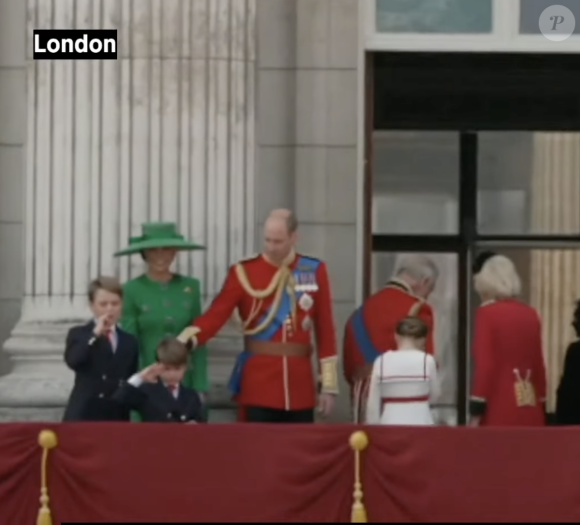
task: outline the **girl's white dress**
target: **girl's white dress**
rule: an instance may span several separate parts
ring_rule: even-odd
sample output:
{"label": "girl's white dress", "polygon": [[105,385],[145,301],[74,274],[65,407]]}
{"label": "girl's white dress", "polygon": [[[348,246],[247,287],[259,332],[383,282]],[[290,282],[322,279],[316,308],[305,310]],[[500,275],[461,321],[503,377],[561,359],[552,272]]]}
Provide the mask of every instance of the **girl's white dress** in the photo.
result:
{"label": "girl's white dress", "polygon": [[405,349],[384,352],[374,363],[370,382],[365,421],[367,424],[384,425],[433,425],[434,421],[432,415],[430,405],[434,403],[439,394],[436,363],[433,357],[421,350]]}

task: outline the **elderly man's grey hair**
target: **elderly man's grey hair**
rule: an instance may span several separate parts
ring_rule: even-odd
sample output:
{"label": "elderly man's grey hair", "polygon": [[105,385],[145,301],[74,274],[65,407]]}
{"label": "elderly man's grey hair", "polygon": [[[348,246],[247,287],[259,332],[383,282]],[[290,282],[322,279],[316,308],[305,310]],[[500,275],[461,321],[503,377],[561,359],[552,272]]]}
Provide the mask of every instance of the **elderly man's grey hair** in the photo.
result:
{"label": "elderly man's grey hair", "polygon": [[397,266],[395,275],[398,276],[405,274],[418,281],[426,280],[427,279],[434,283],[439,278],[439,270],[435,263],[429,258],[422,255],[415,254],[409,255],[403,257]]}

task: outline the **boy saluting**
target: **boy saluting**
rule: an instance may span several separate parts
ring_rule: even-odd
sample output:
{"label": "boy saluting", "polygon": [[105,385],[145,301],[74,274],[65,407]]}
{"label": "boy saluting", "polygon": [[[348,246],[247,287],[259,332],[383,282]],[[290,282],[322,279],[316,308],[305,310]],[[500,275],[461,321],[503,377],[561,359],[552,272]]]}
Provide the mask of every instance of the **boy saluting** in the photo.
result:
{"label": "boy saluting", "polygon": [[64,421],[129,421],[129,412],[111,399],[117,388],[137,371],[139,352],[137,339],[117,326],[122,308],[122,288],[118,280],[112,277],[101,277],[89,283],[88,298],[94,319],[84,325],[72,327],[67,336],[64,359],[68,367],[75,372],[75,382],[64,415]]}
{"label": "boy saluting", "polygon": [[195,390],[182,384],[183,379],[187,371],[189,360],[189,351],[185,345],[175,338],[169,337],[161,341],[157,348],[157,363],[153,364],[134,375],[118,389],[113,398],[124,407],[139,412],[143,422],[157,422],[205,423],[205,411],[199,395]]}

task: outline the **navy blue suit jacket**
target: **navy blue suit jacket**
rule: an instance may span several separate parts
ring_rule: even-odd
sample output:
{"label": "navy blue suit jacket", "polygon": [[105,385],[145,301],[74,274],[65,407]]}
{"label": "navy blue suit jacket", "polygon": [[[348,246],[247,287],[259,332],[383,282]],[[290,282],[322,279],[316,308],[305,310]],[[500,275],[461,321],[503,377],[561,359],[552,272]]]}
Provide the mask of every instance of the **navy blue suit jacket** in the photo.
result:
{"label": "navy blue suit jacket", "polygon": [[95,337],[93,331],[96,324],[92,321],[87,324],[71,328],[67,335],[64,359],[68,367],[75,372],[75,380],[64,415],[63,421],[128,421],[130,416],[129,411],[111,398],[117,389],[136,373],[138,368],[139,352],[138,341],[134,336],[117,328],[117,344],[114,352],[109,340],[105,336]]}

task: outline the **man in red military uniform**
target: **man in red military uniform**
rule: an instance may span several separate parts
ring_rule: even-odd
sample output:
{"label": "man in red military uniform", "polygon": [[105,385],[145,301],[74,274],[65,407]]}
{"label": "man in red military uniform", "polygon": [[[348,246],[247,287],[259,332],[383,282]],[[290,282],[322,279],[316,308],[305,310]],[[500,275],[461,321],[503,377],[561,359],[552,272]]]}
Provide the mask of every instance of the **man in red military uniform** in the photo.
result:
{"label": "man in red military uniform", "polygon": [[343,348],[343,357],[344,375],[351,388],[351,393],[355,422],[359,423],[363,419],[368,393],[369,379],[374,361],[383,352],[396,349],[395,329],[398,322],[408,316],[417,316],[427,324],[429,330],[426,346],[427,353],[434,355],[433,331],[434,327],[434,315],[431,307],[426,301],[433,290],[439,273],[436,265],[425,256],[413,255],[405,258],[399,266],[396,274],[385,287],[367,298],[364,302],[350,317],[345,328]]}
{"label": "man in red military uniform", "polygon": [[294,248],[297,237],[297,223],[293,214],[286,210],[278,210],[270,215],[265,226],[265,253],[232,265],[221,290],[207,311],[179,336],[183,342],[191,341],[194,346],[203,345],[217,333],[237,309],[242,322],[245,339],[245,350],[238,358],[229,385],[236,399],[244,409],[246,422],[313,422],[317,394],[313,379],[311,360],[313,329],[318,353],[320,382],[319,409],[325,416],[331,412],[338,391],[337,352],[329,279],[326,266],[322,261],[295,253]]}

